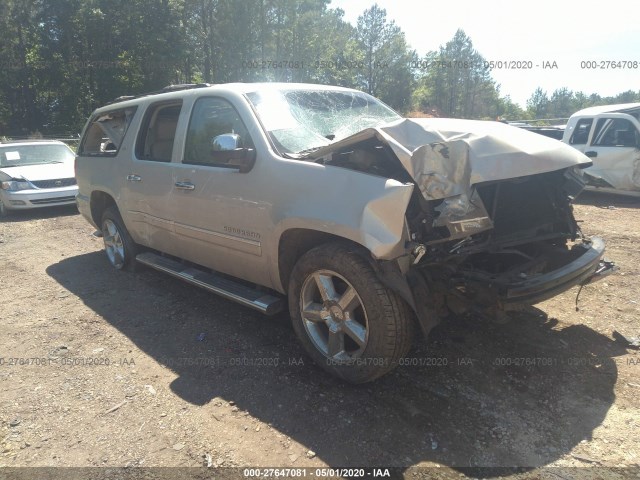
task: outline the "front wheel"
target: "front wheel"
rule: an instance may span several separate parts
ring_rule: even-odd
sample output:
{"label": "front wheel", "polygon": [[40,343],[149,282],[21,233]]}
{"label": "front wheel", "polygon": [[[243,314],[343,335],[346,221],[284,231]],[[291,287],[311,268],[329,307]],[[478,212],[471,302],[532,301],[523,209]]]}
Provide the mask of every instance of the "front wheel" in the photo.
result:
{"label": "front wheel", "polygon": [[381,284],[370,264],[350,247],[339,242],[314,248],[301,257],[293,270],[289,288],[289,305],[294,329],[299,339],[313,360],[325,370],[352,383],[362,383],[374,380],[392,370],[411,347],[414,323],[413,315],[404,301],[394,292]]}
{"label": "front wheel", "polygon": [[109,207],[104,212],[102,218],[102,234],[106,253],[109,263],[115,268],[119,270],[124,269],[132,269],[135,264],[135,256],[137,252],[136,245],[130,236],[118,211],[115,207]]}

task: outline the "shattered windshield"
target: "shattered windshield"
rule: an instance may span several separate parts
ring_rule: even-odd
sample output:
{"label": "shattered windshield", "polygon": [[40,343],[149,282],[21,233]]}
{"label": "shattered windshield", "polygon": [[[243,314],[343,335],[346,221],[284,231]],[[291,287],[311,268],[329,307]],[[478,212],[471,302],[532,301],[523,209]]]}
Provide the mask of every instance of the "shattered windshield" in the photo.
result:
{"label": "shattered windshield", "polygon": [[50,144],[44,144],[40,145],[13,145],[0,147],[0,167],[25,166],[25,165],[59,163],[74,161],[74,154],[66,145]]}
{"label": "shattered windshield", "polygon": [[313,150],[344,138],[367,128],[376,127],[402,118],[395,112],[370,95],[361,92],[325,90],[294,90],[288,91],[270,90],[249,93],[247,96],[255,108],[260,119],[276,148],[282,153],[302,153]]}

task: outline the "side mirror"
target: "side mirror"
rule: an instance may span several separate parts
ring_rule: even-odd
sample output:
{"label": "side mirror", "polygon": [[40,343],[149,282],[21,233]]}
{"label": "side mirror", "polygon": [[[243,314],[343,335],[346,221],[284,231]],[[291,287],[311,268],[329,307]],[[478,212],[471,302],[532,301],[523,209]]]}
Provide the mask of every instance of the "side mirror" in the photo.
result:
{"label": "side mirror", "polygon": [[238,134],[231,133],[219,135],[213,138],[212,143],[212,148],[214,152],[223,151],[232,151],[240,148],[240,137]]}
{"label": "side mirror", "polygon": [[232,168],[238,168],[239,173],[246,173],[252,169],[256,159],[256,153],[254,149],[240,147],[241,139],[238,134],[229,133],[216,136],[212,141],[212,149],[211,156],[213,161],[218,164]]}

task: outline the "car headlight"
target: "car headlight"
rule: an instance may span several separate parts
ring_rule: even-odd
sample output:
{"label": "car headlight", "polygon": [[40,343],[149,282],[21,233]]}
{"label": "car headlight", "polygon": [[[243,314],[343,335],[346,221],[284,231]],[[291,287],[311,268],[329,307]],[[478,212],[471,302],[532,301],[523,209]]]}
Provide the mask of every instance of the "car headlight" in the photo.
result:
{"label": "car headlight", "polygon": [[17,191],[31,189],[33,188],[29,182],[23,181],[17,181],[11,180],[13,181],[7,181],[1,182],[0,187],[5,190],[12,191]]}

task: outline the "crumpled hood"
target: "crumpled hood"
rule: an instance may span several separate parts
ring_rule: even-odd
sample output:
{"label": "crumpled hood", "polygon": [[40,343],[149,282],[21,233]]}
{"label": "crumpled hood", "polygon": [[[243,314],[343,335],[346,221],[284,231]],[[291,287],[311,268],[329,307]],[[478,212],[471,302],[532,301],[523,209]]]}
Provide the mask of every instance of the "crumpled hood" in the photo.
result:
{"label": "crumpled hood", "polygon": [[562,142],[498,122],[451,119],[404,119],[381,127],[367,129],[318,150],[311,157],[318,158],[336,150],[375,137],[387,144],[413,178],[427,200],[441,199],[470,192],[472,186],[478,183],[526,176],[554,171],[578,165],[588,166],[591,162],[585,155]]}
{"label": "crumpled hood", "polygon": [[19,179],[23,178],[32,181],[48,180],[68,178],[72,178],[75,176],[73,160],[68,162],[20,166],[4,167],[0,167],[0,173],[9,178],[14,178]]}

